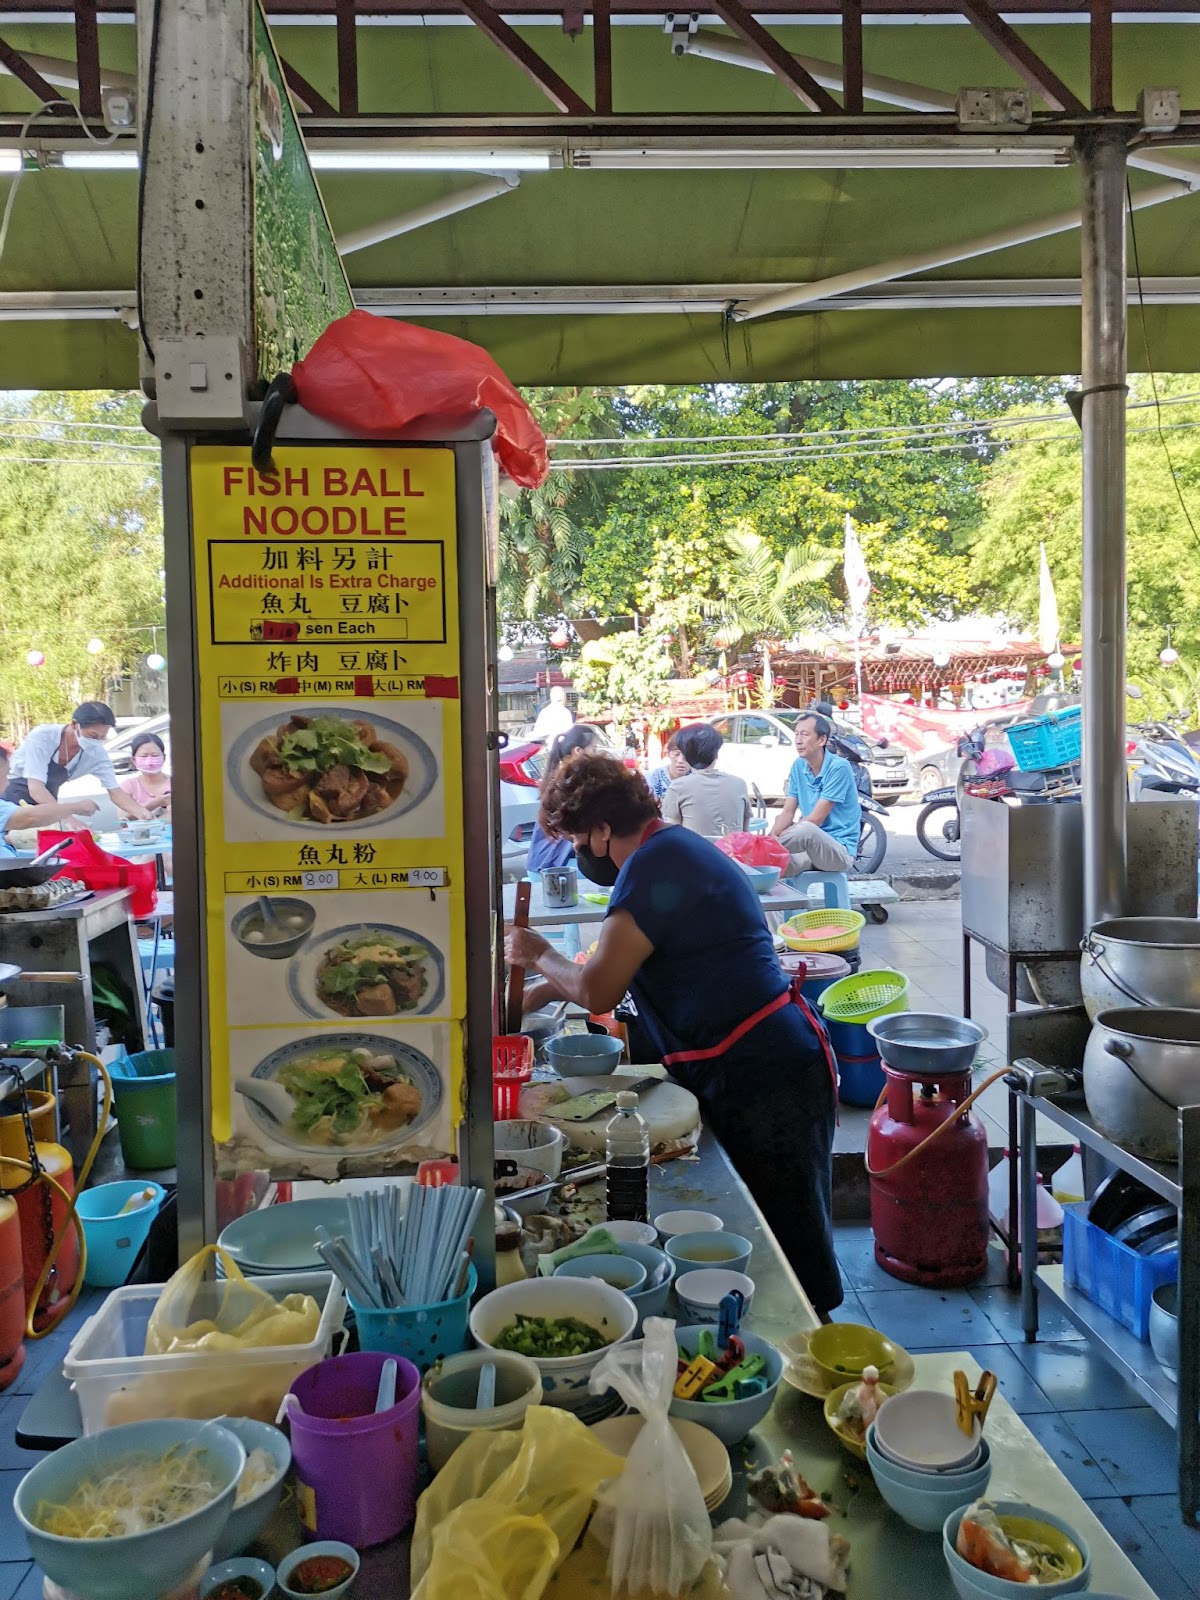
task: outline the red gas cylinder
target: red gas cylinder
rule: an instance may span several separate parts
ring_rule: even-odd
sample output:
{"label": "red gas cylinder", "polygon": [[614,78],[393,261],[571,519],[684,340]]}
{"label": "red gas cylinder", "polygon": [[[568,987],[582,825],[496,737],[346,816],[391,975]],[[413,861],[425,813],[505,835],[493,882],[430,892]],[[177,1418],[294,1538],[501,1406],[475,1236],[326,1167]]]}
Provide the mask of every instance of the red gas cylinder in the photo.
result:
{"label": "red gas cylinder", "polygon": [[[22,1259],[26,1304],[38,1280],[50,1248],[67,1215],[67,1204],[58,1194],[39,1182],[14,1195],[20,1219]],[[65,1237],[57,1258],[55,1271],[41,1297],[34,1324],[38,1329],[55,1320],[57,1304],[71,1291],[78,1273],[79,1257],[78,1237],[73,1225]],[[36,1149],[42,1168],[68,1195],[74,1191],[73,1169],[69,1152],[58,1144],[37,1142]],[[0,1190],[16,1189],[29,1175],[13,1163],[0,1160]]]}
{"label": "red gas cylinder", "polygon": [[15,1381],[24,1361],[25,1298],[20,1226],[17,1204],[12,1197],[0,1193],[0,1391]]}
{"label": "red gas cylinder", "polygon": [[[947,1287],[966,1284],[981,1278],[986,1269],[989,1232],[988,1207],[988,1146],[986,1132],[970,1111],[957,1110],[971,1090],[970,1071],[917,1079],[884,1064],[886,1095],[871,1119],[866,1151],[876,1260],[887,1273],[911,1284]],[[925,1142],[938,1128],[944,1129],[926,1147]]]}

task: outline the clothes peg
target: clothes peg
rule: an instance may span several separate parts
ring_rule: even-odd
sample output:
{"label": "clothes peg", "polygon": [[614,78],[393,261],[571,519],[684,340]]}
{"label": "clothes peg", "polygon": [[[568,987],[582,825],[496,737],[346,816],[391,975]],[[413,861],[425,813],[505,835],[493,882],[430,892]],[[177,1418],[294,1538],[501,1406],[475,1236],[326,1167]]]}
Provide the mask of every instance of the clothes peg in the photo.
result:
{"label": "clothes peg", "polygon": [[714,1363],[698,1355],[690,1361],[683,1374],[677,1378],[673,1392],[675,1397],[684,1400],[696,1399],[718,1373]]}
{"label": "clothes peg", "polygon": [[732,1290],[721,1299],[719,1306],[718,1333],[718,1342],[724,1349],[737,1332],[741,1318],[745,1310],[745,1298],[740,1290]]}
{"label": "clothes peg", "polygon": [[736,1335],[731,1335],[717,1363],[718,1374],[723,1376],[744,1362],[746,1358],[746,1351],[743,1341]]}
{"label": "clothes peg", "polygon": [[750,1357],[740,1365],[734,1368],[703,1390],[701,1398],[706,1401],[724,1402],[737,1399],[737,1383],[758,1377],[765,1367],[764,1357],[757,1354]]}
{"label": "clothes peg", "polygon": [[767,1388],[767,1379],[761,1375],[751,1378],[738,1380],[735,1385],[735,1399],[741,1400],[762,1394]]}
{"label": "clothes peg", "polygon": [[974,1425],[977,1418],[981,1430],[997,1386],[997,1379],[992,1371],[984,1371],[976,1388],[972,1394],[965,1372],[955,1371],[954,1380],[957,1421],[960,1428],[969,1436],[973,1436],[975,1430]]}

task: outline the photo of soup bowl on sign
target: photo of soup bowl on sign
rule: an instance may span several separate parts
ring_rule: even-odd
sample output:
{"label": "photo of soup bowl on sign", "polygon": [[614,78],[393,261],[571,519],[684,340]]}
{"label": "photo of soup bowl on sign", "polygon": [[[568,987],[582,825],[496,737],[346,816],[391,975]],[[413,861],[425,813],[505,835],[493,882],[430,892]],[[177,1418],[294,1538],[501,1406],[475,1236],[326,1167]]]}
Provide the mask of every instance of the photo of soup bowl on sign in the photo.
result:
{"label": "photo of soup bowl on sign", "polygon": [[228,779],[235,793],[255,812],[274,823],[286,820],[308,831],[353,830],[360,833],[386,826],[416,807],[431,793],[438,776],[436,759],[428,744],[409,728],[361,707],[280,708],[278,712],[247,727],[235,740],[226,759]]}
{"label": "photo of soup bowl on sign", "polygon": [[366,923],[335,928],[298,953],[288,972],[289,992],[303,1013],[321,1019],[331,1016],[359,1018],[429,1015],[435,1013],[445,997],[444,960],[441,952],[426,939],[406,929],[389,925]]}
{"label": "photo of soup bowl on sign", "polygon": [[273,1142],[299,1151],[387,1151],[406,1143],[439,1112],[444,1091],[441,1077],[433,1061],[410,1045],[380,1035],[346,1032],[297,1039],[271,1052],[248,1077],[235,1081],[234,1088],[243,1099],[252,1122]]}

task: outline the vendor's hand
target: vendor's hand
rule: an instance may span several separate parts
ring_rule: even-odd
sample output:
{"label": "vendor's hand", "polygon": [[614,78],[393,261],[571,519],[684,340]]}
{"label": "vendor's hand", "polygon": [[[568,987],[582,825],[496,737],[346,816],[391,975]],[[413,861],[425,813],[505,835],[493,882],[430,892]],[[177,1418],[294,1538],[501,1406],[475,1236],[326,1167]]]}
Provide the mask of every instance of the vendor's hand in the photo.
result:
{"label": "vendor's hand", "polygon": [[506,960],[509,965],[524,968],[534,967],[538,959],[550,949],[548,941],[531,929],[510,926],[506,932],[505,949]]}
{"label": "vendor's hand", "polygon": [[94,815],[99,809],[98,802],[82,797],[71,800],[72,813],[74,817],[82,818]]}

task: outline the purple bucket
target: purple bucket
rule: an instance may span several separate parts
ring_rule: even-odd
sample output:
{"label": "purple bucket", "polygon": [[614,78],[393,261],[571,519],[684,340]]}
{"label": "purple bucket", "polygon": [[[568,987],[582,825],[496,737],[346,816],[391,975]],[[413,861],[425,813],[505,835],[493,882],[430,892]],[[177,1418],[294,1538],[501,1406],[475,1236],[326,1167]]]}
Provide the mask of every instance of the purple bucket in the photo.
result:
{"label": "purple bucket", "polygon": [[[417,1488],[420,1375],[412,1362],[380,1352],[361,1352],[325,1359],[298,1376],[289,1389],[299,1403],[288,1408],[301,1522],[307,1537],[344,1541],[359,1550],[391,1540],[414,1521]],[[391,1358],[397,1361],[397,1402],[389,1410],[375,1415],[374,1408],[384,1363]]]}

